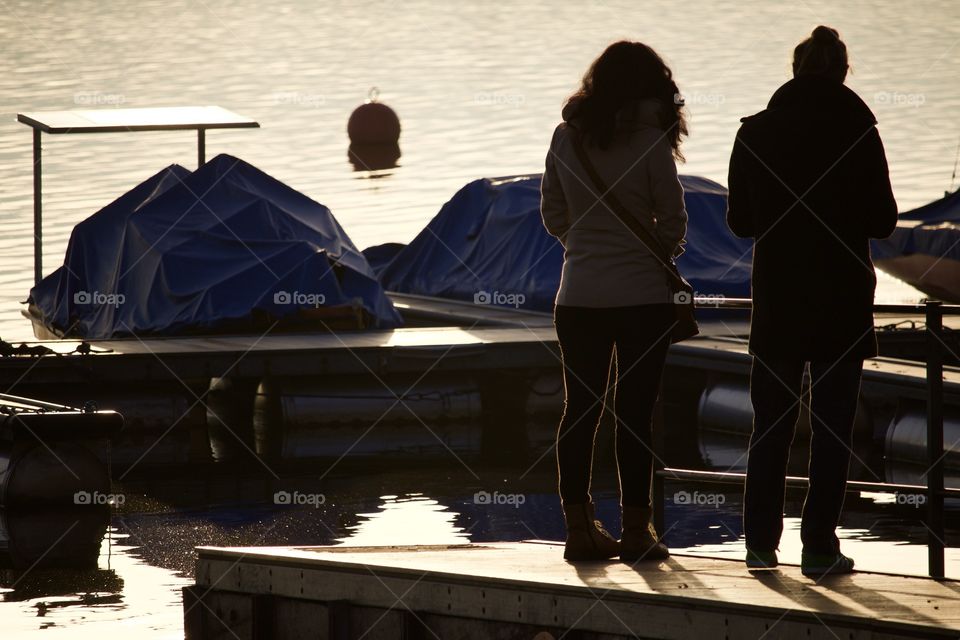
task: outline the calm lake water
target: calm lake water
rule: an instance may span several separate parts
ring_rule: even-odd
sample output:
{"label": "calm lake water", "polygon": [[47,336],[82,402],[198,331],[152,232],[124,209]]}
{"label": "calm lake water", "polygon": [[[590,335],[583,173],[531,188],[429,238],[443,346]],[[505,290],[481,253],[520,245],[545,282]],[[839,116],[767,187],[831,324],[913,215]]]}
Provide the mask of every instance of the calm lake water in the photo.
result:
{"label": "calm lake water", "polygon": [[[587,64],[614,38],[641,39],[660,51],[672,67],[690,108],[691,128],[683,170],[725,183],[726,165],[739,117],[762,109],[772,91],[788,78],[791,48],[819,22],[838,27],[850,48],[854,72],[848,82],[876,112],[887,150],[895,191],[903,210],[937,198],[950,187],[960,136],[960,5],[953,0],[921,2],[644,2],[611,1],[592,8],[559,2],[306,2],[147,0],[140,2],[3,0],[0,18],[0,113],[0,212],[5,226],[0,241],[0,335],[7,340],[31,339],[33,333],[19,311],[32,283],[31,131],[14,120],[18,111],[217,104],[261,121],[261,130],[209,133],[208,157],[224,151],[244,159],[330,207],[360,248],[387,241],[408,242],[459,187],[476,177],[538,172],[564,98],[573,91]],[[277,509],[265,499],[238,506],[225,501],[131,503],[112,520],[102,548],[99,596],[85,598],[57,575],[14,590],[0,606],[5,639],[25,636],[102,637],[105,625],[140,638],[182,638],[179,588],[190,581],[181,573],[192,566],[192,547],[199,544],[322,543],[345,538],[364,543],[428,542],[559,537],[559,513],[548,482],[521,488],[532,496],[525,505],[482,511],[473,507],[472,492],[489,487],[460,470],[434,484],[400,472],[380,489],[345,480],[322,509]],[[188,132],[44,136],[45,272],[59,266],[72,226],[143,179],[171,163],[195,166],[195,136]],[[373,85],[398,113],[403,125],[400,167],[377,177],[353,171],[347,157],[346,120]],[[923,571],[924,548],[878,533],[872,522],[853,522],[844,530],[861,565],[875,569]],[[721,510],[699,519],[703,534],[677,546],[738,554],[734,497]],[[917,300],[911,288],[881,274],[880,301]],[[892,528],[918,542],[921,533],[894,513]],[[796,520],[788,521],[786,548],[796,553]]]}
{"label": "calm lake water", "polygon": [[[36,570],[0,573],[0,613],[6,638],[35,637],[98,638],[121,629],[135,638],[182,638],[182,588],[191,583],[195,546],[346,544],[356,545],[439,544],[536,539],[560,540],[563,536],[562,517],[552,472],[490,469],[470,464],[468,470],[461,466],[369,473],[345,473],[318,480],[317,475],[284,476],[278,480],[263,473],[196,478],[196,474],[179,473],[116,487],[126,502],[102,527],[103,537],[96,571]],[[877,495],[849,494],[839,536],[860,569],[925,575],[926,551],[921,509],[879,503],[890,499]],[[740,490],[697,487],[667,482],[665,539],[674,551],[740,559],[743,555]],[[615,476],[598,470],[593,486],[599,515],[611,530],[618,530],[618,502]],[[798,564],[800,557],[799,522],[802,494],[789,495],[780,562]],[[12,546],[23,546],[25,534],[55,539],[78,521],[77,514],[64,514],[60,522],[47,523],[45,530],[10,527]],[[960,531],[953,529],[947,541],[947,576],[960,576]],[[313,505],[275,505],[272,497],[277,490],[317,497]],[[499,492],[501,504],[484,504],[475,494]],[[708,502],[695,496],[696,490],[709,496]],[[684,490],[695,499],[677,498]]]}
{"label": "calm lake water", "polygon": [[[360,248],[386,241],[408,242],[460,186],[478,177],[538,172],[564,98],[572,92],[587,65],[611,39],[642,39],[665,55],[688,102],[692,126],[683,171],[726,182],[726,165],[739,117],[762,109],[773,90],[788,78],[791,48],[820,21],[837,27],[849,44],[854,72],[848,82],[876,112],[889,157],[896,195],[905,209],[939,197],[950,186],[958,142],[960,5],[951,0],[920,2],[668,2],[607,2],[589,9],[563,2],[476,2],[451,5],[440,1],[382,2],[224,2],[173,0],[136,2],[4,0],[0,26],[4,50],[0,71],[0,213],[5,223],[0,245],[0,335],[7,340],[31,338],[31,326],[18,315],[32,283],[31,131],[14,120],[19,111],[121,106],[128,107],[218,104],[260,121],[262,129],[209,133],[208,155],[226,151],[255,165],[330,207]],[[169,163],[195,166],[195,136],[189,132],[44,136],[45,273],[59,265],[73,225]],[[347,158],[346,120],[373,85],[403,122],[401,166],[381,180],[353,172]],[[910,288],[884,277],[880,297],[893,301],[917,296]]]}

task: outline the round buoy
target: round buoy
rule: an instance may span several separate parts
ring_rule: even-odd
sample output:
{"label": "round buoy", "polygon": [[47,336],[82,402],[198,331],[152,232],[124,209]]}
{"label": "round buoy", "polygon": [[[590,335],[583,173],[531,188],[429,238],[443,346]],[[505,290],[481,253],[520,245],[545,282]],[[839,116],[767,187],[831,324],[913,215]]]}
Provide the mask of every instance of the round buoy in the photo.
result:
{"label": "round buoy", "polygon": [[397,144],[401,128],[398,116],[390,107],[377,101],[379,92],[375,86],[370,91],[368,99],[351,113],[347,126],[348,135],[352,144]]}

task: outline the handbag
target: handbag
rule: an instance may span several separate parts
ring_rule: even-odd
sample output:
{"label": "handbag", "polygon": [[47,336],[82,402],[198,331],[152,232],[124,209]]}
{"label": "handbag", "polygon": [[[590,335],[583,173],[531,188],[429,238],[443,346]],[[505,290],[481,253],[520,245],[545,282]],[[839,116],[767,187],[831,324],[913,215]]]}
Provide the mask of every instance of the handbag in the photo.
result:
{"label": "handbag", "polygon": [[638,239],[663,266],[668,286],[672,294],[676,317],[676,321],[671,330],[671,342],[676,343],[699,334],[699,329],[695,316],[693,287],[680,273],[673,258],[656,237],[651,234],[621,203],[607,186],[586,153],[580,133],[576,128],[572,127],[573,133],[573,145],[581,165],[601,195],[601,199],[607,207]]}

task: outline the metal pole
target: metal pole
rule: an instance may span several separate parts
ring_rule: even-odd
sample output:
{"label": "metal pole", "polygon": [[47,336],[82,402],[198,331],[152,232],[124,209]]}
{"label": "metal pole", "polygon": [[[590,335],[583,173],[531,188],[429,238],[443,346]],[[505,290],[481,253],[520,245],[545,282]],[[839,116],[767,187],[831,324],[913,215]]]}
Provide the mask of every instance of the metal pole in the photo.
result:
{"label": "metal pole", "polygon": [[928,349],[927,366],[928,403],[927,412],[927,458],[928,550],[928,565],[930,578],[944,578],[944,536],[943,493],[944,483],[943,460],[944,447],[943,424],[943,346],[941,341],[942,325],[942,310],[940,301],[927,300],[925,305]]}
{"label": "metal pole", "polygon": [[201,166],[205,163],[205,129],[201,127],[202,128],[198,128],[198,167]]}
{"label": "metal pole", "polygon": [[41,131],[37,128],[33,128],[33,169],[34,213],[34,267],[35,285],[41,281],[42,277],[42,213],[41,156]]}

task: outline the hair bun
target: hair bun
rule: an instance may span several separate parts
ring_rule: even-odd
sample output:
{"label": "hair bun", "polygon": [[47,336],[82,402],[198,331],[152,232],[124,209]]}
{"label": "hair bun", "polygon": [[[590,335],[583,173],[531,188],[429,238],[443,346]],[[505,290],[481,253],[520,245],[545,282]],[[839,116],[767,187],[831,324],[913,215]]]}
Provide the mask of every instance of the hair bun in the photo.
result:
{"label": "hair bun", "polygon": [[820,25],[815,28],[812,33],[812,39],[823,42],[825,41],[836,42],[840,40],[838,32],[834,29],[826,26]]}

